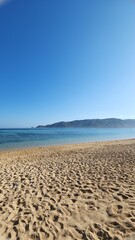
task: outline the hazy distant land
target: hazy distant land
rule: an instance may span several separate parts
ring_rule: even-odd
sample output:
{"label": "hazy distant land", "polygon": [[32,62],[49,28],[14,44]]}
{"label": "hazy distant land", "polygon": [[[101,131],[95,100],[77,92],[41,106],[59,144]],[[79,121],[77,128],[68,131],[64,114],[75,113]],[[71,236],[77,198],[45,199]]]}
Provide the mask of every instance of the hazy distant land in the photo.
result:
{"label": "hazy distant land", "polygon": [[74,127],[83,128],[83,127],[88,128],[135,128],[135,119],[123,119],[125,120],[114,118],[107,118],[105,119],[94,119],[76,120],[67,122],[63,121],[52,124],[46,125],[38,125],[37,128],[70,128]]}

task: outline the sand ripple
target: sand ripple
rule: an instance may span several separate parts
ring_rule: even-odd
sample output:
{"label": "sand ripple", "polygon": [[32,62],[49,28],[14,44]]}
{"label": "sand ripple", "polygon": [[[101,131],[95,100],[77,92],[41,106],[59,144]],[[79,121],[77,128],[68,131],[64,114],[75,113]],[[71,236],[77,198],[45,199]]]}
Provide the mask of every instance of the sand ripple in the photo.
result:
{"label": "sand ripple", "polygon": [[18,240],[56,240],[76,240],[80,239],[89,240],[135,240],[135,140],[119,141],[104,143],[99,143],[76,145],[69,145],[61,147],[52,147],[4,152],[0,152],[0,239],[5,240],[9,239]]}

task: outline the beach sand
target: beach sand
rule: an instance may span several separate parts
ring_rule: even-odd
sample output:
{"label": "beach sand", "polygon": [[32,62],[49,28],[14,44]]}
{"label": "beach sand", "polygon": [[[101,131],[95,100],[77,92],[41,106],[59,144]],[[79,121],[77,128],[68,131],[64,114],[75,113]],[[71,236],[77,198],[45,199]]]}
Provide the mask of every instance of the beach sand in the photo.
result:
{"label": "beach sand", "polygon": [[86,240],[135,240],[135,140],[118,141],[94,143],[48,147],[33,148],[21,150],[1,151],[0,154],[0,240],[5,240],[9,239],[18,240],[50,240],[54,239],[63,240],[81,239]]}

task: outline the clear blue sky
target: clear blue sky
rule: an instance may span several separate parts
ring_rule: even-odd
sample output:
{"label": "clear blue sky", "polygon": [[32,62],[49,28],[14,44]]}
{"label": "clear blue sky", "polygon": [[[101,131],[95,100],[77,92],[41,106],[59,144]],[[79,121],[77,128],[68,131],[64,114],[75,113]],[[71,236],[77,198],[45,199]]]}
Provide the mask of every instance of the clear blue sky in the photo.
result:
{"label": "clear blue sky", "polygon": [[0,127],[28,127],[35,126],[39,124],[47,124],[62,120],[115,117],[122,118],[135,118],[135,1],[131,0],[25,0],[9,0],[11,1],[0,0]]}

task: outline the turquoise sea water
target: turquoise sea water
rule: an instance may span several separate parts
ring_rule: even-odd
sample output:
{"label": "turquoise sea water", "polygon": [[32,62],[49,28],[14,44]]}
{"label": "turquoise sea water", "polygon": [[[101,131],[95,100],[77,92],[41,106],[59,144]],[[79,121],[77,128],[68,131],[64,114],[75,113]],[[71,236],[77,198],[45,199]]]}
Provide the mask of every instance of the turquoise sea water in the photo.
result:
{"label": "turquoise sea water", "polygon": [[126,139],[135,138],[135,128],[131,129],[127,128],[121,129],[108,128],[110,129],[101,128],[97,129],[98,128],[56,128],[36,129],[32,128],[34,129],[0,129],[0,149],[24,148],[29,147],[39,146],[58,145],[66,144],[75,143],[98,141],[114,140],[119,139]]}

